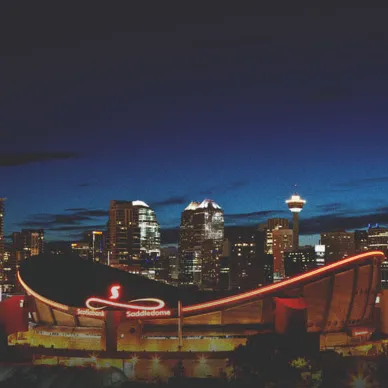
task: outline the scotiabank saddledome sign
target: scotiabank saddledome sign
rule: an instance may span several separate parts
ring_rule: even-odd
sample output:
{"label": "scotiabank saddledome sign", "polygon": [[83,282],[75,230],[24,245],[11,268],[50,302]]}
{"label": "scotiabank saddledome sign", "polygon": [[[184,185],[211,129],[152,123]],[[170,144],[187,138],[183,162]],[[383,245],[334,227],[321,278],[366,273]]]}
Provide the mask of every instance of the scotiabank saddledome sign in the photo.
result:
{"label": "scotiabank saddledome sign", "polygon": [[126,310],[125,314],[127,318],[131,319],[142,318],[160,318],[173,316],[171,310],[165,308],[165,302],[159,299],[153,298],[144,298],[132,300],[126,303],[120,302],[119,303],[121,286],[119,285],[114,285],[110,287],[110,295],[108,299],[93,297],[87,299],[85,304],[88,309],[78,309],[78,315],[84,315],[98,317],[102,317],[106,315],[102,310],[108,307],[112,307],[116,309],[121,309]]}

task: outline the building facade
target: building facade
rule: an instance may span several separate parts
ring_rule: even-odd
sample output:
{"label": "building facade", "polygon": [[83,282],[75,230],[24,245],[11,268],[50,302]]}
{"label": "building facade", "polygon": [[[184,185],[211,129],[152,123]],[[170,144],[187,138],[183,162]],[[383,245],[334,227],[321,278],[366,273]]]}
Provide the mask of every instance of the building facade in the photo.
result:
{"label": "building facade", "polygon": [[201,203],[197,202],[192,202],[186,207],[181,216],[179,254],[181,261],[181,284],[190,285],[195,285],[203,289],[216,288],[219,280],[219,260],[222,255],[223,242],[224,238],[224,214],[222,208],[212,200],[205,199]]}
{"label": "building facade", "polygon": [[105,251],[105,235],[103,231],[101,231],[93,230],[86,233],[86,240],[88,244],[90,252],[89,257],[90,260],[97,262],[105,263],[106,262],[106,258],[104,257]]}
{"label": "building facade", "polygon": [[4,248],[5,250],[4,243],[4,220],[5,210],[5,206],[4,204],[5,200],[4,198],[0,198],[0,263],[2,262],[4,253]]}
{"label": "building facade", "polygon": [[[368,232],[367,230],[368,235],[367,239],[368,243],[368,249],[371,250],[376,250],[374,249],[380,250],[385,253],[386,257],[388,256],[388,228],[379,227],[377,224],[375,227],[369,227]],[[388,289],[388,261],[386,260],[381,263],[381,285],[383,289]]]}
{"label": "building facade", "polygon": [[88,242],[73,242],[75,243],[71,243],[71,249],[73,254],[78,256],[83,259],[88,260],[89,260],[90,256],[90,248]]}
{"label": "building facade", "polygon": [[272,231],[275,229],[283,228],[285,229],[289,229],[289,220],[285,218],[271,218],[267,220],[266,224],[262,225],[261,224],[260,230],[265,230],[266,232],[266,244],[265,253],[273,255],[273,248],[272,250],[273,240]]}
{"label": "building facade", "polygon": [[300,247],[299,249],[284,253],[284,259],[285,273],[286,277],[292,277],[309,271],[317,267],[317,262],[316,253],[314,247],[308,247]]}
{"label": "building facade", "polygon": [[12,233],[12,243],[8,258],[4,263],[7,270],[7,281],[9,292],[18,291],[18,285],[16,277],[18,269],[23,261],[33,256],[36,256],[44,252],[44,230],[42,229],[35,230],[29,229],[23,229],[22,231]]}
{"label": "building facade", "polygon": [[108,249],[109,265],[127,264],[135,262],[140,263],[143,258],[149,256],[156,256],[160,255],[160,227],[154,211],[143,201],[124,201],[112,200],[110,204],[108,227]]}
{"label": "building facade", "polygon": [[44,229],[34,230],[29,229],[25,229],[20,232],[14,232],[12,235],[12,250],[18,262],[26,259],[32,256],[38,255],[44,252]]}
{"label": "building facade", "polygon": [[284,256],[286,252],[293,250],[293,229],[277,228],[272,231],[273,245],[273,275],[274,282],[280,281],[285,278]]}
{"label": "building facade", "polygon": [[358,253],[367,252],[365,251],[369,250],[368,243],[368,231],[366,230],[355,230],[354,234],[355,244],[355,252]]}
{"label": "building facade", "polygon": [[6,273],[7,263],[5,263],[5,254],[4,233],[4,222],[5,208],[4,204],[5,200],[4,198],[0,198],[0,287],[2,287],[7,282],[8,274]]}
{"label": "building facade", "polygon": [[325,246],[325,253],[326,255],[325,260],[326,264],[335,262],[345,257],[353,255],[355,252],[355,240],[353,232],[338,231],[338,232],[321,233],[321,244]]}
{"label": "building facade", "polygon": [[186,284],[199,284],[201,276],[201,269],[199,252],[198,252],[196,240],[196,230],[194,222],[195,211],[201,203],[193,201],[183,210],[181,217],[179,243],[179,252],[178,252],[180,261],[179,276],[179,283]]}

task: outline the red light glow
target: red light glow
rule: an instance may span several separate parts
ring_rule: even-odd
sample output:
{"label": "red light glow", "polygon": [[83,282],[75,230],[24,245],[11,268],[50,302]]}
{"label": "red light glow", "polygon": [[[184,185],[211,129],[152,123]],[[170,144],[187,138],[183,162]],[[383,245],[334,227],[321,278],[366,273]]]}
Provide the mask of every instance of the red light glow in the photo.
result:
{"label": "red light glow", "polygon": [[385,258],[384,253],[379,251],[370,251],[365,253],[343,259],[343,260],[325,266],[280,282],[266,286],[247,292],[233,296],[194,305],[188,306],[182,308],[183,313],[209,309],[247,300],[253,297],[264,295],[272,291],[279,291],[287,286],[292,285],[304,280],[309,279],[336,269],[351,263],[364,259],[368,257],[377,256],[382,260]]}
{"label": "red light glow", "polygon": [[[152,311],[159,310],[165,307],[165,302],[159,299],[151,298],[145,298],[133,300],[127,303],[123,303],[115,302],[109,300],[94,297],[87,299],[85,304],[88,308],[92,310],[99,310],[104,308],[108,306],[115,307],[123,309],[145,311]],[[140,302],[151,303],[155,303],[154,306],[139,304],[136,304]],[[95,307],[96,303],[98,305],[103,305],[100,307]]]}

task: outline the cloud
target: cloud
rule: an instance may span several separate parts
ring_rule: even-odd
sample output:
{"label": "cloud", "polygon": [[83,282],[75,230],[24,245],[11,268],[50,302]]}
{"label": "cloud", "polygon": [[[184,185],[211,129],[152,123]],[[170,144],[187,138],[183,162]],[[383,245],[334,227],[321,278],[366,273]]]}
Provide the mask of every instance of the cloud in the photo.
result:
{"label": "cloud", "polygon": [[242,188],[246,186],[250,183],[250,180],[236,180],[224,185],[213,186],[199,192],[200,195],[212,195],[216,193],[223,192],[227,192],[237,190]]}
{"label": "cloud", "polygon": [[80,183],[76,186],[81,188],[84,187],[88,187],[92,186],[92,183],[84,182],[85,183]]}
{"label": "cloud", "polygon": [[54,227],[49,230],[51,231],[68,231],[81,232],[91,230],[99,230],[106,229],[106,224],[100,224],[96,225],[82,225],[66,226]]}
{"label": "cloud", "polygon": [[316,205],[316,207],[319,211],[324,212],[331,212],[331,213],[339,210],[342,209],[344,210],[346,207],[347,206],[343,203],[339,202],[331,202],[333,203],[321,204]]}
{"label": "cloud", "polygon": [[245,225],[249,223],[259,223],[264,221],[268,218],[275,216],[279,216],[288,213],[286,210],[265,210],[263,211],[251,212],[247,213],[225,214],[224,218],[225,220],[225,224],[238,224]]}
{"label": "cloud", "polygon": [[359,179],[352,180],[345,182],[336,184],[335,186],[343,188],[357,188],[361,186],[373,184],[384,183],[388,183],[388,176],[381,176],[383,177],[378,177]]}
{"label": "cloud", "polygon": [[185,205],[188,201],[187,197],[185,196],[172,196],[163,200],[157,201],[151,203],[151,207],[155,209],[163,207],[178,205]]}
{"label": "cloud", "polygon": [[366,229],[369,224],[373,225],[377,224],[384,225],[388,225],[388,207],[382,207],[368,213],[367,211],[362,213],[348,216],[341,212],[316,216],[305,219],[302,218],[300,224],[300,233],[304,235],[319,234],[325,232],[343,230]]}
{"label": "cloud", "polygon": [[79,157],[79,154],[72,152],[27,152],[25,153],[14,153],[10,154],[4,153],[0,155],[0,167],[6,167],[26,165],[32,163],[49,161],[59,159],[71,159]]}
{"label": "cloud", "polygon": [[[33,215],[19,225],[23,228],[40,228],[52,230],[60,230],[59,227],[83,227],[85,222],[94,220],[97,218],[108,216],[108,211],[101,209],[73,208],[71,209],[66,209],[64,213],[59,214],[41,213]],[[85,227],[89,227],[86,224]]]}

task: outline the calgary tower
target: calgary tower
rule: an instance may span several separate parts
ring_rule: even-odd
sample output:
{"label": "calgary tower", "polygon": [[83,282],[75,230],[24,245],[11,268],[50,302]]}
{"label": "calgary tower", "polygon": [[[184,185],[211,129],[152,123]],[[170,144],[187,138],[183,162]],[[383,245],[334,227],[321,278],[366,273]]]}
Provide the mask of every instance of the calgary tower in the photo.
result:
{"label": "calgary tower", "polygon": [[306,204],[306,200],[302,199],[299,195],[295,193],[296,194],[292,195],[290,199],[286,200],[286,204],[287,204],[289,209],[293,214],[293,250],[297,250],[299,247],[299,214],[302,210],[305,204]]}

